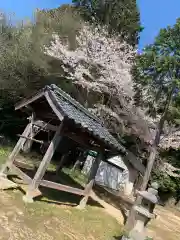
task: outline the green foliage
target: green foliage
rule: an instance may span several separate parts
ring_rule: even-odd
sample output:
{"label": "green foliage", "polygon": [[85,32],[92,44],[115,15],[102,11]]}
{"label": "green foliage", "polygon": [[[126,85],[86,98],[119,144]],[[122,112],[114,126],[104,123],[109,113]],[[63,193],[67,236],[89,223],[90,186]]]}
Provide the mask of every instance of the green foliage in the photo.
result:
{"label": "green foliage", "polygon": [[140,18],[139,13],[136,2],[135,0],[107,0],[73,0],[76,6],[80,8],[82,13],[85,18],[89,20],[94,19],[99,23],[100,23],[104,24],[108,26],[110,32],[114,31],[120,33],[129,43],[133,45],[137,44],[137,43],[139,36],[139,32],[143,30],[143,29],[140,25]]}
{"label": "green foliage", "polygon": [[[135,66],[133,70],[134,82],[135,91],[136,91],[135,97],[136,105],[143,107],[151,117],[155,119],[158,123],[157,128],[156,135],[153,147],[156,148],[159,144],[161,135],[164,131],[164,126],[171,128],[179,126],[180,118],[180,80],[180,42],[179,38],[180,32],[180,19],[178,19],[175,25],[161,30],[155,40],[154,43],[146,47],[141,54],[137,57]],[[156,181],[160,184],[160,191],[175,195],[179,186],[179,180],[171,177],[167,174],[156,168],[152,177]]]}
{"label": "green foliage", "polygon": [[46,45],[48,44],[49,38],[51,39],[53,33],[56,33],[62,37],[68,38],[68,41],[70,45],[70,48],[73,49],[76,47],[76,35],[79,30],[80,30],[83,23],[84,22],[75,8],[69,5],[63,5],[59,8],[50,10],[43,10],[38,12],[36,16],[36,23],[34,26],[34,28],[36,32],[38,37],[41,38],[41,33],[45,33],[46,35],[45,34]]}
{"label": "green foliage", "polygon": [[76,169],[72,171],[71,169],[67,168],[63,168],[63,172],[69,176],[76,182],[78,183],[82,186],[84,186],[88,180],[88,176],[86,176],[80,172],[81,171]]}
{"label": "green foliage", "polygon": [[[1,41],[0,50],[1,57],[0,60],[0,73],[1,99],[7,101],[7,100],[12,101],[16,100],[27,94],[36,88],[36,78],[42,76],[45,71],[45,67],[43,59],[40,50],[39,55],[37,54],[35,45],[33,45],[32,38],[33,33],[31,25],[27,24],[23,24],[15,26],[11,25],[8,23],[3,22],[3,24],[1,27],[2,31],[0,35],[0,43]],[[39,56],[38,59],[33,56]],[[29,80],[31,76],[32,81]]]}
{"label": "green foliage", "polygon": [[10,147],[6,147],[2,146],[4,147],[0,146],[0,165],[4,164],[7,159],[9,155],[12,150],[12,148]]}
{"label": "green foliage", "polygon": [[[171,177],[164,173],[163,173],[159,170],[158,175],[157,173],[156,175],[157,171],[156,169],[154,175],[153,173],[153,178],[155,177],[157,181],[159,181],[160,182],[160,186],[162,185],[161,193],[162,192],[171,192],[171,196],[172,196],[178,200],[179,198],[180,200],[180,179],[177,177]],[[179,162],[180,155],[180,151],[178,150],[170,149],[167,151],[161,151],[160,154],[161,159],[169,163],[173,166],[177,168],[180,168],[180,160]],[[162,184],[163,179],[165,179],[164,182]],[[160,174],[160,178],[159,176]]]}
{"label": "green foliage", "polygon": [[136,94],[135,96],[136,104],[139,105],[144,106],[148,111],[154,118],[158,115],[163,113],[167,98],[168,94],[171,94],[172,101],[170,105],[169,112],[166,117],[166,120],[171,121],[175,123],[180,116],[179,106],[178,106],[176,101],[180,102],[179,101],[180,72],[180,61],[179,63],[180,55],[180,43],[179,39],[180,27],[180,20],[177,20],[175,25],[161,30],[154,43],[148,46],[144,49],[142,54],[137,57],[136,65],[133,70]]}
{"label": "green foliage", "polygon": [[13,133],[14,126],[21,126],[23,123],[14,111],[13,108],[14,103],[31,94],[47,84],[54,83],[58,85],[69,92],[75,92],[74,87],[71,82],[67,81],[64,76],[62,76],[63,71],[59,66],[55,60],[44,54],[44,46],[47,46],[52,39],[52,34],[55,32],[68,37],[71,47],[73,47],[76,32],[77,32],[81,25],[80,17],[75,13],[74,8],[68,6],[64,6],[56,10],[46,11],[41,11],[36,13],[35,23],[27,22],[19,22],[13,25],[10,18],[3,15],[0,21],[0,86],[0,129],[2,131]]}
{"label": "green foliage", "polygon": [[153,173],[152,178],[152,180],[157,182],[159,184],[160,188],[159,190],[164,193],[167,192],[169,192],[173,194],[176,192],[177,188],[177,186],[173,178],[172,178],[165,173],[163,173],[163,172],[159,170],[155,170]]}
{"label": "green foliage", "polygon": [[68,36],[70,42],[72,47],[76,32],[77,32],[80,27],[80,19],[71,7],[65,6],[56,10],[36,12],[36,16],[35,23],[23,22],[12,26],[11,21],[7,21],[5,15],[0,24],[0,52],[1,56],[0,61],[0,84],[1,88],[0,95],[0,104],[3,104],[3,101],[7,102],[7,100],[12,102],[16,101],[40,88],[46,84],[53,82],[63,86],[67,84],[62,79],[62,72],[58,65],[58,69],[57,69],[55,60],[49,57],[44,54],[44,46],[47,46],[52,38],[52,33],[57,32],[63,36]]}
{"label": "green foliage", "polygon": [[162,151],[161,149],[160,156],[160,157],[166,161],[174,166],[174,167],[179,168],[180,168],[180,160],[179,162],[180,156],[180,151],[178,150],[172,149],[168,149],[170,150]]}
{"label": "green foliage", "polygon": [[[52,39],[52,34],[57,33],[61,38],[69,42],[69,48],[73,50],[76,48],[76,35],[81,28],[84,22],[82,15],[83,8],[78,8],[69,5],[65,5],[59,8],[46,11],[44,10],[36,12],[34,23],[28,22],[24,22],[13,25],[8,21],[6,17],[3,18],[1,24],[0,43],[0,52],[1,56],[0,63],[0,84],[1,88],[0,95],[0,106],[3,110],[2,115],[8,111],[5,105],[8,102],[12,106],[21,99],[30,95],[47,84],[54,83],[56,84],[76,98],[82,103],[87,102],[87,94],[81,89],[81,94],[79,94],[79,88],[72,83],[71,80],[67,80],[67,76],[64,72],[63,65],[61,68],[61,62],[57,59],[51,57],[44,54],[44,46],[48,46],[48,45]],[[127,4],[126,2],[122,4],[119,16],[123,13],[127,22],[127,25],[122,22],[122,26],[118,25],[120,31],[125,35],[125,27],[128,33],[129,31],[129,26],[130,22],[133,23],[132,18],[136,18],[134,14],[129,21],[129,10],[126,11]],[[111,12],[118,9],[118,2],[110,4],[113,8]],[[116,23],[115,19],[109,22],[109,27],[112,26],[112,32]],[[132,3],[133,6],[132,11],[136,8],[136,4]],[[92,93],[92,100],[96,97]],[[132,35],[135,34],[135,29],[134,31]]]}
{"label": "green foliage", "polygon": [[[24,124],[24,120],[14,112],[14,103],[19,100],[23,97],[29,95],[33,91],[37,89],[42,81],[46,71],[45,68],[46,61],[43,59],[43,55],[41,51],[37,52],[37,49],[33,43],[32,39],[33,33],[32,25],[28,23],[20,23],[16,25],[12,25],[10,20],[9,22],[5,16],[1,19],[0,26],[0,56],[1,54],[0,63],[0,127],[1,133],[6,133],[6,135],[10,135],[15,136],[16,130],[18,131],[22,126]],[[41,85],[43,85],[43,81]]]}
{"label": "green foliage", "polygon": [[7,102],[0,106],[2,107],[0,111],[0,133],[2,134],[6,134],[6,137],[12,137],[13,135],[13,139],[15,137],[17,133],[21,132],[26,124],[27,124],[27,120],[23,118],[22,117],[22,116],[15,111],[14,112],[14,107],[12,103],[12,102],[7,101]]}

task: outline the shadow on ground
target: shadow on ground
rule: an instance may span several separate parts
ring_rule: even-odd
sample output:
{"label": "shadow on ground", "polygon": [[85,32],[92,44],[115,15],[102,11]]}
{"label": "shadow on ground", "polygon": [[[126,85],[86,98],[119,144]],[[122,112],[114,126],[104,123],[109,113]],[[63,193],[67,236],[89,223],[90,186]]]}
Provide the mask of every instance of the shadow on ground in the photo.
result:
{"label": "shadow on ground", "polygon": [[[82,196],[77,195],[62,191],[60,191],[53,189],[42,187],[40,187],[40,191],[42,192],[42,197],[36,199],[40,201],[45,201],[50,203],[54,203],[54,201],[58,204],[68,205],[73,206],[77,206],[79,203],[82,197]],[[80,184],[75,181],[71,176],[63,172],[61,172],[60,174],[61,175],[56,178],[56,182],[66,185],[76,188],[80,189],[84,189],[84,187]],[[99,207],[103,208],[102,204],[101,206],[97,201],[95,201],[91,198],[89,198],[87,204],[91,206]],[[45,179],[53,181],[54,179],[54,172],[47,172],[46,176],[45,174]],[[45,200],[43,196],[47,197],[46,198]]]}
{"label": "shadow on ground", "polygon": [[121,240],[122,238],[122,236],[116,237],[118,236],[114,236],[113,239],[114,240]]}
{"label": "shadow on ground", "polygon": [[[88,205],[107,209],[106,208],[107,204],[108,204],[117,209],[115,214],[115,218],[119,220],[117,210],[121,210],[120,211],[119,215],[124,216],[120,223],[122,223],[124,219],[124,224],[126,221],[128,211],[131,207],[133,203],[132,200],[128,199],[117,192],[105,188],[96,184],[93,188],[94,192],[97,197],[92,196],[93,198],[90,197],[88,201]],[[44,187],[40,187],[39,189],[43,195],[35,198],[35,201],[48,202],[46,203],[52,204],[72,206],[77,206],[81,200],[82,196],[80,196],[62,191],[60,191],[53,189]],[[68,169],[63,169],[60,174],[56,177],[56,166],[54,165],[53,167],[49,168],[44,177],[44,179],[70,186],[76,188],[83,189],[86,181],[86,177],[80,181],[78,179],[82,173],[78,172],[76,178],[73,173]],[[33,178],[39,164],[38,161],[35,166],[34,162],[30,167],[27,163],[21,162],[19,166],[23,172],[24,172],[32,178]],[[108,213],[114,216],[111,212],[111,208]],[[106,207],[101,200],[102,200],[106,203]]]}
{"label": "shadow on ground", "polygon": [[[49,188],[43,187],[40,186],[39,189],[42,194],[42,195],[37,197],[33,200],[38,201],[46,202],[52,204],[64,205],[73,206],[77,206],[79,203],[82,197],[74,194]],[[70,186],[75,188],[84,189],[84,187],[80,184],[75,181],[71,176],[63,172],[60,173],[60,176],[56,177],[55,171],[52,171],[48,170],[45,175],[44,179],[55,182]],[[33,177],[36,171],[36,169],[30,168],[28,170],[26,166],[22,167],[21,165],[20,169],[33,179]],[[89,197],[87,205],[103,208],[103,206],[96,201],[95,201],[90,197]],[[11,174],[10,178],[18,183],[22,181],[16,177],[18,176],[12,175]]]}
{"label": "shadow on ground", "polygon": [[127,219],[127,212],[132,206],[133,202],[132,200],[125,197],[116,192],[112,192],[111,190],[105,188],[95,184],[94,191],[98,197],[99,197],[109,204],[120,210],[123,216],[124,220],[124,225]]}
{"label": "shadow on ground", "polygon": [[[121,211],[125,223],[127,216],[127,211],[132,207],[133,201],[124,196],[118,192],[113,191],[102,186],[96,184],[93,188],[96,195],[101,199],[112,206]],[[35,199],[41,201],[46,201],[50,203],[64,204],[65,205],[76,206],[80,202],[81,196],[76,195],[69,193],[48,188],[40,187],[40,189],[42,192],[42,196]],[[61,171],[57,178],[56,173],[57,163],[52,161],[52,165],[47,171],[44,178],[51,181],[56,182],[76,188],[83,189],[86,181],[86,176],[79,182],[76,177],[75,178],[70,170],[66,171]],[[24,162],[24,158],[20,159],[19,158],[20,162],[22,170],[28,174],[32,178],[34,175],[41,160],[33,157],[33,161],[30,159],[31,168],[28,168],[29,164]],[[89,198],[88,204],[93,206],[102,207],[99,203],[91,198]],[[81,175],[80,171],[77,176]],[[25,161],[27,162],[27,158]]]}

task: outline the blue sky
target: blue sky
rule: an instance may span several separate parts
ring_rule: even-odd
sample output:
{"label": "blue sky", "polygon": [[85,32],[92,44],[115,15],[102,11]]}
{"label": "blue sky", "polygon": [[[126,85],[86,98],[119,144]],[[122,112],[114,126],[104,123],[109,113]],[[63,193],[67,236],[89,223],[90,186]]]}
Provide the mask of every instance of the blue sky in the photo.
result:
{"label": "blue sky", "polygon": [[38,8],[40,9],[45,8],[49,9],[50,8],[55,8],[60,6],[61,4],[65,3],[69,3],[72,1],[70,0],[0,0],[0,10],[7,13],[15,13],[18,18],[23,18],[27,17],[32,18],[33,16],[33,11]]}
{"label": "blue sky", "polygon": [[[141,36],[139,48],[143,48],[147,44],[153,42],[154,37],[157,35],[159,30],[165,26],[174,24],[177,18],[180,17],[180,0],[137,0],[140,10],[141,16],[141,20],[142,24],[145,28]],[[52,8],[57,7],[64,3],[70,3],[72,0],[0,0],[0,10],[9,13],[15,13],[18,18],[22,18],[26,17],[33,18],[33,11],[37,8],[41,9],[44,8]]]}
{"label": "blue sky", "polygon": [[154,38],[158,33],[160,29],[165,27],[168,25],[173,25],[176,21],[177,18],[180,17],[180,0],[137,0],[140,9],[141,17],[141,22],[142,24],[145,28],[141,35],[140,44],[140,48],[143,48],[145,44],[147,44],[152,43]]}

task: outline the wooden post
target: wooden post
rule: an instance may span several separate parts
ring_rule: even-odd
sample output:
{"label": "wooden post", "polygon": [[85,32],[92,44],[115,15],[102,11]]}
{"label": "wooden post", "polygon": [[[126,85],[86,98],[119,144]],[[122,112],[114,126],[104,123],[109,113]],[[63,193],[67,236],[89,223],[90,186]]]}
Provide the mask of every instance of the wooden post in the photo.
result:
{"label": "wooden post", "polygon": [[[146,189],[148,184],[153,167],[154,163],[155,163],[156,157],[158,150],[158,146],[160,142],[161,136],[163,130],[164,124],[166,120],[170,105],[172,101],[173,94],[175,89],[174,85],[173,85],[166,97],[166,101],[164,106],[164,110],[162,114],[156,130],[156,135],[150,150],[150,154],[147,162],[147,166],[145,172],[140,190],[143,191]],[[128,231],[132,229],[134,225],[134,221],[136,213],[134,210],[134,208],[133,207],[130,211],[125,227],[126,230]],[[142,197],[140,196],[139,195],[136,199],[134,204],[137,205],[141,204],[142,200]]]}
{"label": "wooden post", "polygon": [[[148,165],[146,169],[145,174],[143,178],[143,181],[140,189],[141,191],[145,191],[148,183],[153,166],[157,152],[157,147],[156,145],[152,147],[151,152],[149,158]],[[130,231],[134,226],[135,222],[136,212],[134,209],[134,206],[139,205],[140,205],[142,201],[142,197],[141,196],[137,196],[133,205],[133,206],[129,212],[129,213],[125,226],[126,231]]]}
{"label": "wooden post", "polygon": [[71,170],[71,172],[75,171],[77,168],[79,164],[80,166],[80,162],[81,163],[79,159],[77,159]]}
{"label": "wooden post", "polygon": [[79,209],[84,209],[86,205],[91,192],[93,186],[95,181],[96,174],[102,159],[102,153],[99,153],[97,157],[93,163],[93,164],[91,168],[89,177],[88,182],[85,188],[84,192],[85,192],[84,196],[80,202],[78,206]]}
{"label": "wooden post", "polygon": [[61,158],[56,170],[56,178],[57,178],[61,171],[65,162],[67,159],[67,154],[64,154]]}
{"label": "wooden post", "polygon": [[[8,168],[11,168],[11,166],[13,163],[16,157],[20,150],[21,150],[22,146],[26,140],[25,138],[21,137],[20,137],[18,141],[13,150],[8,158],[8,159],[4,165],[2,167],[0,171],[0,175],[6,176],[5,175],[7,172]],[[29,135],[30,129],[30,124],[28,124],[25,129],[23,133],[22,132],[22,136],[28,137],[27,136]]]}
{"label": "wooden post", "polygon": [[30,120],[30,129],[29,136],[27,136],[31,139],[27,139],[24,143],[22,149],[25,153],[29,153],[31,149],[33,142],[33,140],[30,140],[35,137],[36,133],[34,130],[33,123],[34,125],[35,117],[35,113],[33,112],[31,117],[29,118]]}
{"label": "wooden post", "polygon": [[62,131],[63,127],[63,121],[62,121],[55,134],[44,156],[34,177],[29,187],[28,191],[27,191],[25,196],[23,196],[23,200],[30,203],[33,202],[33,194],[37,189],[40,184],[40,182],[42,179],[50,162],[57,147],[61,139],[61,137],[60,135]]}

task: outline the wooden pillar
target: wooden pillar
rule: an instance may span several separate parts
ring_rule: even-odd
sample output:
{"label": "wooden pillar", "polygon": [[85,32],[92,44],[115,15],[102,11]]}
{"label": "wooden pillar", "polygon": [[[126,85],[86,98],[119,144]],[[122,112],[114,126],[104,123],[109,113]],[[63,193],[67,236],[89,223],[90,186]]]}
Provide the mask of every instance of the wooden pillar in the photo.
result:
{"label": "wooden pillar", "polygon": [[77,160],[76,161],[71,170],[71,172],[75,171],[80,164],[81,163],[79,159]]}
{"label": "wooden pillar", "polygon": [[67,154],[64,154],[61,158],[61,159],[57,167],[56,172],[56,176],[57,178],[60,173],[66,160],[67,160]]}
{"label": "wooden pillar", "polygon": [[[33,112],[31,117],[29,118],[30,122],[30,131],[28,137],[32,139],[35,137],[36,133],[34,130],[33,126],[35,119],[35,113]],[[33,140],[27,139],[24,143],[22,149],[25,153],[29,153],[31,149],[33,142]]]}
{"label": "wooden pillar", "polygon": [[[2,167],[0,171],[0,175],[1,175],[5,176],[7,172],[8,168],[11,168],[11,166],[13,163],[17,155],[20,151],[22,147],[22,146],[26,140],[25,138],[21,137],[20,137],[18,141],[13,150],[9,156],[7,161],[6,162]],[[30,129],[30,124],[28,124],[25,129],[23,133],[22,132],[22,136],[28,137],[27,136],[29,135]]]}
{"label": "wooden pillar", "polygon": [[44,156],[34,177],[29,187],[28,191],[27,191],[25,196],[23,196],[23,200],[30,203],[33,202],[33,196],[34,192],[38,189],[39,184],[40,186],[40,181],[41,181],[52,158],[55,151],[61,139],[61,138],[60,134],[62,133],[63,125],[63,121],[62,121],[55,134]]}
{"label": "wooden pillar", "polygon": [[83,209],[84,209],[87,203],[89,197],[91,193],[91,191],[95,181],[96,174],[102,159],[102,153],[99,153],[97,157],[93,163],[93,164],[91,168],[89,177],[88,182],[85,188],[84,192],[85,192],[84,196],[80,202],[78,206],[78,208]]}

